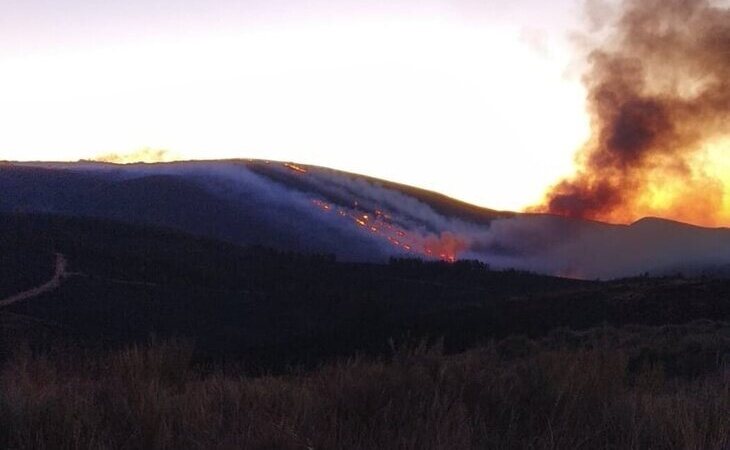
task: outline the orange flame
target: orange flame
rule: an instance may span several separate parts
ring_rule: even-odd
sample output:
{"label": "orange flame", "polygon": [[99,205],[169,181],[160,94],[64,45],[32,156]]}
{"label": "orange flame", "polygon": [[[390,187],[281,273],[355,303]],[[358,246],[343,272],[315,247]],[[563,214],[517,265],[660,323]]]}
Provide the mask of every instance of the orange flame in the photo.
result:
{"label": "orange flame", "polygon": [[296,172],[301,173],[308,173],[308,171],[304,168],[300,166],[296,165],[292,163],[284,163],[284,166]]}
{"label": "orange flame", "polygon": [[576,175],[561,181],[550,189],[542,204],[530,210],[614,222],[630,222],[645,216],[659,216],[707,226],[730,225],[730,53],[730,8],[717,5],[709,0],[624,0],[623,10],[607,36],[600,36],[600,45],[590,52],[584,80],[587,90],[592,136],[578,154]]}
{"label": "orange flame", "polygon": [[[349,220],[359,228],[382,238],[400,250],[429,258],[435,257],[448,262],[455,262],[459,254],[468,248],[467,241],[450,232],[445,232],[437,236],[433,235],[421,236],[416,233],[408,233],[392,222],[391,215],[387,214],[378,208],[372,213],[355,210],[349,210],[344,207],[337,207],[337,213],[341,218]],[[320,199],[311,199],[312,204],[323,213],[329,213],[334,206]]]}

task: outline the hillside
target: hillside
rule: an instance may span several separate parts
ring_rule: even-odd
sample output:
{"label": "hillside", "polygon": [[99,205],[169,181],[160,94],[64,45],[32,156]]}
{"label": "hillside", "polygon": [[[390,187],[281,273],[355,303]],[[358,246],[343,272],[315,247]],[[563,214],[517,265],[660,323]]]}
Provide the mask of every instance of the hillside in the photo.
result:
{"label": "hillside", "polygon": [[258,245],[286,252],[333,255],[340,261],[360,263],[385,263],[391,258],[419,258],[436,261],[477,260],[496,268],[525,270],[555,276],[588,279],[608,279],[648,274],[659,276],[681,273],[688,275],[730,273],[730,229],[709,229],[658,219],[645,219],[630,225],[616,225],[544,215],[499,212],[467,204],[439,194],[370,177],[318,167],[268,161],[232,160],[120,165],[93,163],[13,163],[0,165],[0,212],[45,213],[122,221],[143,226],[160,226],[237,245]]}
{"label": "hillside", "polygon": [[2,283],[5,295],[45,282],[53,272],[54,253],[61,253],[68,261],[70,275],[52,292],[1,309],[5,352],[22,340],[41,347],[66,340],[90,347],[117,347],[147,340],[152,336],[193,339],[201,359],[246,358],[257,366],[277,368],[289,363],[310,363],[356,352],[377,353],[388,351],[390,340],[444,337],[447,351],[460,351],[488,338],[520,334],[541,336],[558,327],[588,328],[606,323],[616,325],[681,323],[702,318],[720,320],[730,317],[730,281],[709,279],[643,278],[609,282],[590,282],[543,276],[523,272],[494,270],[478,262],[466,261],[454,263],[394,260],[386,264],[337,262],[332,256],[284,253],[258,247],[241,247],[160,228],[138,226],[109,221],[42,215],[5,215],[0,222],[0,248],[6,256]]}
{"label": "hillside", "polygon": [[[0,447],[30,449],[51,445],[61,448],[144,448],[359,449],[530,448],[690,448],[725,449],[730,441],[727,424],[728,390],[727,369],[730,358],[730,280],[705,277],[643,277],[606,281],[585,281],[493,268],[476,261],[453,262],[394,259],[386,263],[339,262],[331,255],[303,254],[236,245],[160,227],[134,225],[116,221],[52,215],[0,214],[0,287]],[[7,297],[21,300],[6,305]]]}

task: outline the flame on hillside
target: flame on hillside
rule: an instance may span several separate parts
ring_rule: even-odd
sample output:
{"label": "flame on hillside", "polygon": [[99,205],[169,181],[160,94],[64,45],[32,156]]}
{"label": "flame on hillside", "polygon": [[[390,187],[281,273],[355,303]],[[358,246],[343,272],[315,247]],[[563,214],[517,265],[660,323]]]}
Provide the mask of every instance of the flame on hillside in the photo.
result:
{"label": "flame on hillside", "polygon": [[324,213],[336,214],[340,219],[350,222],[364,232],[378,236],[400,251],[421,257],[439,259],[450,262],[455,262],[459,254],[468,248],[468,244],[454,233],[444,232],[437,235],[408,231],[393,221],[392,216],[381,210],[367,212],[355,207],[349,208],[327,202],[320,199],[312,199],[312,204]]}

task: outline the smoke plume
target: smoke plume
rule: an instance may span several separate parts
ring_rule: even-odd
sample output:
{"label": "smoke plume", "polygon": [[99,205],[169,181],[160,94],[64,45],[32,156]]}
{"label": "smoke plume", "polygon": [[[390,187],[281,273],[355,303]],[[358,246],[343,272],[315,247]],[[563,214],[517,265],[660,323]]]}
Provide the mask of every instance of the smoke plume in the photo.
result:
{"label": "smoke plume", "polygon": [[587,70],[583,79],[587,92],[592,136],[577,155],[578,170],[573,177],[561,181],[550,189],[542,206],[534,207],[533,211],[616,222],[630,222],[644,216],[659,216],[706,225],[730,224],[730,198],[726,195],[730,185],[730,173],[718,168],[717,158],[730,154],[730,8],[713,5],[709,0],[626,0],[616,21],[603,29],[605,39],[589,53]]}

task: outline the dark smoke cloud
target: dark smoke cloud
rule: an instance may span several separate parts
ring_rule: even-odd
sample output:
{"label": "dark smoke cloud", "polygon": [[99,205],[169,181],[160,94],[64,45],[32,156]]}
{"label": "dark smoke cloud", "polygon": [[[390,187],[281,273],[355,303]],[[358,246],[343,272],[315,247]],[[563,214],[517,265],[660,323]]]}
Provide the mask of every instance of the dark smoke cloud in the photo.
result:
{"label": "dark smoke cloud", "polygon": [[[705,144],[730,133],[730,8],[715,6],[707,0],[626,0],[617,20],[604,32],[608,33],[600,46],[591,51],[583,80],[588,92],[588,107],[591,118],[592,136],[578,155],[578,172],[574,177],[560,182],[550,190],[543,205],[533,210],[574,217],[619,221],[631,221],[644,215],[660,213],[674,218],[714,225],[723,206],[724,186],[722,180],[711,178],[697,160]],[[662,193],[664,203],[660,207],[651,203],[657,191]]]}

